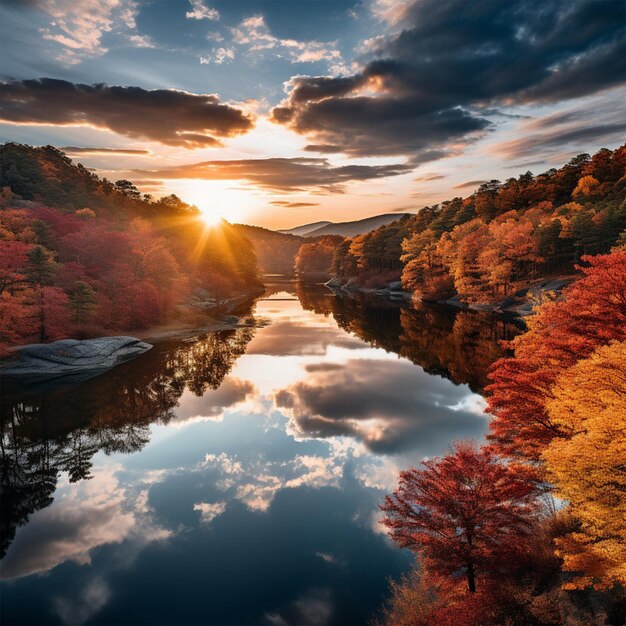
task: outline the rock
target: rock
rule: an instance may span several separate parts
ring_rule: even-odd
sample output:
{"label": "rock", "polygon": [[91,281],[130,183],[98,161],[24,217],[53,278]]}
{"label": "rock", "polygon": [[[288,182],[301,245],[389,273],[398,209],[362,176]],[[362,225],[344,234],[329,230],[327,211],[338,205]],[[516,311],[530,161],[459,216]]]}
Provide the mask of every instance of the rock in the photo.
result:
{"label": "rock", "polygon": [[222,318],[222,321],[227,324],[233,325],[237,325],[239,323],[239,319],[237,316],[233,315],[227,315]]}
{"label": "rock", "polygon": [[394,281],[390,283],[389,282],[388,289],[391,291],[397,292],[399,291],[403,291],[402,281]]}
{"label": "rock", "polygon": [[195,288],[191,296],[192,299],[195,299],[203,301],[210,299],[210,294],[206,289],[202,288]]}
{"label": "rock", "polygon": [[325,283],[325,286],[331,289],[340,289],[342,286],[342,282],[338,277],[334,277]]}
{"label": "rock", "polygon": [[25,346],[18,350],[18,358],[6,362],[0,368],[0,373],[3,378],[37,381],[69,377],[73,380],[84,380],[100,374],[151,349],[152,345],[135,338],[126,336],[119,336],[82,340],[68,339],[46,344],[33,344]]}

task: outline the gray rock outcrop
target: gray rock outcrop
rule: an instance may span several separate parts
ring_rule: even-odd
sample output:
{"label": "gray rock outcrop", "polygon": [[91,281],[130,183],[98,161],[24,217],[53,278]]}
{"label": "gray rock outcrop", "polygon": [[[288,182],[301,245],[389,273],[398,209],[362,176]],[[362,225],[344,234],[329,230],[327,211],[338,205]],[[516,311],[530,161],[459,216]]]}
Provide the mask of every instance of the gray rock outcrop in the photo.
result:
{"label": "gray rock outcrop", "polygon": [[117,336],[84,340],[66,339],[47,344],[33,344],[22,347],[17,352],[17,357],[7,361],[0,366],[0,375],[4,378],[37,381],[69,377],[73,380],[83,380],[100,374],[151,349],[152,345],[133,337]]}

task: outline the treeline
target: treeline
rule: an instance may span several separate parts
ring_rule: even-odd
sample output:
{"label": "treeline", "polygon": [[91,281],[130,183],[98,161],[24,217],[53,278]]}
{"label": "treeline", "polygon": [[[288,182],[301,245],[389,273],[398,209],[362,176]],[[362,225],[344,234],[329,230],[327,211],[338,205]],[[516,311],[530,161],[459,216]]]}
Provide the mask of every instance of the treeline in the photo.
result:
{"label": "treeline", "polygon": [[[179,304],[186,301],[191,292],[200,288],[216,300],[259,286],[254,250],[246,238],[226,221],[216,228],[204,227],[195,209],[173,196],[156,202],[137,197],[135,188],[125,180],[114,186],[77,166],[55,148],[33,148],[8,144],[2,148],[2,199],[0,211],[0,347],[28,341],[49,341],[68,336],[83,337],[141,328],[171,320],[181,314]],[[52,208],[41,203],[54,201],[59,203]],[[17,158],[17,164],[6,161],[7,157]]]}
{"label": "treeline", "polygon": [[344,241],[344,237],[337,235],[327,235],[317,237],[309,238],[299,246],[294,262],[295,273],[303,277],[322,278],[328,277],[332,267],[332,263],[337,247]]}
{"label": "treeline", "polygon": [[175,214],[184,215],[198,212],[197,207],[185,203],[173,194],[156,200],[149,194],[142,194],[129,180],[110,181],[97,175],[81,164],[76,164],[60,150],[52,146],[34,147],[22,144],[7,143],[0,146],[0,196],[5,206],[13,200],[32,202],[38,205],[54,207],[69,212],[88,207],[98,212],[98,217],[115,217],[123,219],[130,217],[170,217]]}
{"label": "treeline", "polygon": [[572,272],[575,264],[583,255],[606,253],[618,240],[625,241],[626,215],[626,145],[614,150],[602,149],[593,156],[581,154],[559,169],[553,169],[536,176],[529,172],[503,182],[493,180],[482,184],[477,192],[466,198],[457,197],[437,205],[425,207],[416,214],[338,244],[330,270],[339,277],[357,277],[361,286],[381,286],[390,281],[401,279],[405,288],[423,300],[444,300],[457,295],[464,301],[488,303],[502,299],[542,277]]}
{"label": "treeline", "polygon": [[487,411],[493,415],[487,444],[483,449],[462,441],[446,456],[425,461],[421,467],[401,472],[398,489],[383,503],[384,522],[396,544],[414,550],[419,557],[419,569],[392,587],[392,596],[379,621],[393,626],[448,625],[455,626],[624,624],[626,617],[626,473],[624,463],[626,456],[626,248],[622,245],[609,254],[582,257],[581,278],[564,290],[562,300],[543,303],[529,322],[529,330],[509,343],[514,355],[498,360],[491,369]]}

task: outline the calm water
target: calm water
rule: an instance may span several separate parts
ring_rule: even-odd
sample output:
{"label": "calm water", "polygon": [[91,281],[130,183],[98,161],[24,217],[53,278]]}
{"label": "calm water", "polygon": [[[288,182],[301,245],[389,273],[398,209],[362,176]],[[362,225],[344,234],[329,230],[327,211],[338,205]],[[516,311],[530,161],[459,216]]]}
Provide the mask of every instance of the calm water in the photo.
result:
{"label": "calm water", "polygon": [[255,304],[253,314],[268,321],[265,327],[221,332],[191,340],[157,344],[153,350],[103,376],[69,387],[44,390],[2,390],[2,517],[1,620],[8,624],[364,624],[377,611],[387,591],[388,577],[398,577],[412,564],[410,555],[391,546],[378,524],[377,504],[394,485],[398,470],[445,451],[456,437],[483,437],[487,424],[481,392],[487,366],[502,353],[498,340],[512,337],[518,329],[490,315],[428,308],[413,309],[386,302],[336,298],[321,287],[302,287],[287,281],[269,286],[267,294]]}

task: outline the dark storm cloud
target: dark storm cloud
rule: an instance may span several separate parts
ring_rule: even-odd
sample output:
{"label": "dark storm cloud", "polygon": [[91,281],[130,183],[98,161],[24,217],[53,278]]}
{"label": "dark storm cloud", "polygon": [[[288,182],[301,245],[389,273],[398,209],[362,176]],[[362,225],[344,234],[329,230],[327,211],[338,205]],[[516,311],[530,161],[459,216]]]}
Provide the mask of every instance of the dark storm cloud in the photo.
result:
{"label": "dark storm cloud", "polygon": [[404,13],[401,32],[385,38],[378,38],[368,49],[369,61],[359,73],[349,77],[298,76],[289,81],[289,97],[272,111],[272,119],[314,140],[309,149],[332,151],[341,150],[353,156],[408,154],[416,163],[459,152],[464,145],[491,127],[490,117],[499,115],[496,106],[540,102],[554,102],[590,94],[618,85],[623,81],[626,69],[625,40],[625,9],[622,0],[599,2],[593,0],[559,1],[539,4],[533,0],[513,2],[468,2],[464,0],[421,0],[413,3]]}
{"label": "dark storm cloud", "polygon": [[345,184],[351,182],[400,175],[410,171],[411,167],[406,164],[376,165],[353,165],[334,167],[324,158],[269,158],[265,159],[219,160],[164,168],[159,170],[134,170],[137,175],[167,179],[179,179],[183,178],[209,180],[246,180],[259,186],[277,191],[303,190],[309,188],[318,188],[337,193],[343,192]]}
{"label": "dark storm cloud", "polygon": [[148,90],[138,87],[109,86],[104,84],[87,85],[47,78],[37,80],[11,81],[1,83],[2,103],[0,109],[0,121],[21,124],[46,124],[64,126],[86,125],[96,128],[109,130],[132,138],[156,141],[166,145],[183,147],[192,149],[221,146],[220,138],[242,134],[252,129],[254,120],[239,109],[219,102],[217,95],[204,94],[200,95],[174,90]]}
{"label": "dark storm cloud", "polygon": [[307,366],[308,378],[276,393],[275,404],[291,412],[294,427],[302,435],[316,437],[349,436],[364,442],[369,449],[377,453],[393,453],[408,449],[432,455],[433,450],[442,451],[454,437],[478,437],[484,433],[487,423],[467,386],[457,386],[444,378],[431,376],[407,361],[356,359],[347,362],[345,366],[332,368],[325,364],[317,368],[311,365]]}
{"label": "dark storm cloud", "polygon": [[109,148],[85,147],[66,146],[59,149],[69,155],[86,154],[101,154],[105,155],[109,154],[114,155],[137,155],[142,156],[151,154],[149,150],[139,149]]}

